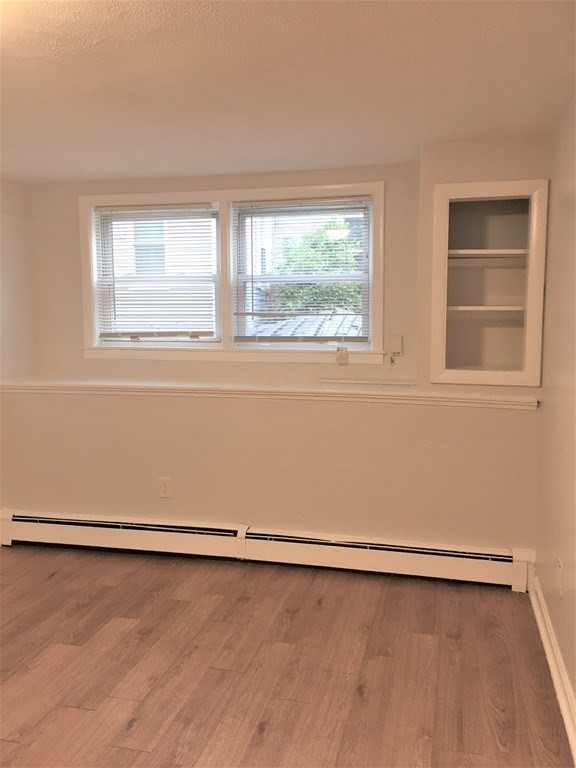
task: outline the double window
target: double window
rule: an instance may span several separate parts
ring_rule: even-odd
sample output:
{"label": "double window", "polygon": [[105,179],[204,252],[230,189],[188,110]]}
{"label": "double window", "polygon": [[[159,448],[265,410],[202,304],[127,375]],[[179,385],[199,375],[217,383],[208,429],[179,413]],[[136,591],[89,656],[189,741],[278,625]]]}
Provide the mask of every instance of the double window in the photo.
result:
{"label": "double window", "polygon": [[331,194],[313,195],[311,190],[289,190],[293,195],[275,195],[273,190],[261,190],[251,199],[237,191],[211,193],[201,202],[197,193],[159,196],[139,195],[127,202],[122,195],[111,198],[82,198],[86,234],[90,228],[90,246],[87,250],[86,293],[88,323],[86,345],[89,350],[124,350],[283,351],[328,351],[344,345],[352,351],[377,351],[381,346],[381,261],[382,187],[376,184],[331,188]]}

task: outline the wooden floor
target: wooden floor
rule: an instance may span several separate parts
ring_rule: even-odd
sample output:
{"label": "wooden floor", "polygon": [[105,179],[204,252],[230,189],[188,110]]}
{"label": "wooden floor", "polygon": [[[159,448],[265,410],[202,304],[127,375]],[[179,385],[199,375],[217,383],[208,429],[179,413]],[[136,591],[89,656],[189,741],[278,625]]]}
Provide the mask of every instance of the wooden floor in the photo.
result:
{"label": "wooden floor", "polygon": [[42,768],[72,768],[287,766],[426,767],[572,766],[570,752],[528,597],[503,588],[380,575],[232,561],[20,545],[2,548],[2,765]]}

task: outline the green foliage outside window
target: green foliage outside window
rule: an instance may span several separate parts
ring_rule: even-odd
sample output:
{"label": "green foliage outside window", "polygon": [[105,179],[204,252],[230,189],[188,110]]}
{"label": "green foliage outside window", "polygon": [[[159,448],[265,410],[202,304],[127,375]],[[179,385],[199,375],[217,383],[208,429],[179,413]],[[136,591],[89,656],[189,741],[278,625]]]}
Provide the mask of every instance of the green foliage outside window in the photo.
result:
{"label": "green foliage outside window", "polygon": [[307,234],[297,243],[290,241],[285,242],[282,248],[283,258],[277,269],[278,274],[303,275],[303,283],[289,283],[270,286],[269,302],[275,307],[294,312],[312,312],[320,310],[343,310],[360,314],[362,310],[361,286],[359,281],[326,283],[312,282],[314,275],[329,274],[333,275],[357,273],[362,271],[363,250],[362,245],[362,231],[352,223],[332,221]]}

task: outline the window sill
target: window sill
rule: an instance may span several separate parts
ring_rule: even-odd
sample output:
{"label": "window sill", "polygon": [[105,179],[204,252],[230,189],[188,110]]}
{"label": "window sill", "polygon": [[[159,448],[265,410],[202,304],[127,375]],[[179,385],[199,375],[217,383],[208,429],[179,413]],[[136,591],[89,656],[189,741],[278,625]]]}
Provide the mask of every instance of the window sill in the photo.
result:
{"label": "window sill", "polygon": [[136,348],[132,346],[116,346],[84,347],[83,354],[87,358],[135,360],[188,360],[194,362],[230,362],[287,363],[340,364],[381,365],[384,361],[386,353],[367,350],[354,350],[348,347],[347,362],[340,361],[335,347],[326,350],[310,349],[289,350],[274,348],[261,349],[249,348],[236,348],[232,350],[225,350],[218,348],[191,349],[175,348],[154,349],[149,347]]}

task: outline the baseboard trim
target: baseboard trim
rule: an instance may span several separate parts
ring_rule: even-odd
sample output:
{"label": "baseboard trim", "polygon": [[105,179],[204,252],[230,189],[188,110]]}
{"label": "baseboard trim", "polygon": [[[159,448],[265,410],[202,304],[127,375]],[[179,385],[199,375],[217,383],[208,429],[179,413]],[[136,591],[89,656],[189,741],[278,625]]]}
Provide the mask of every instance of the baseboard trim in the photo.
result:
{"label": "baseboard trim", "polygon": [[548,610],[544,594],[537,576],[531,571],[529,578],[529,593],[532,606],[550,670],[573,757],[576,765],[576,698],[569,679],[568,674]]}

